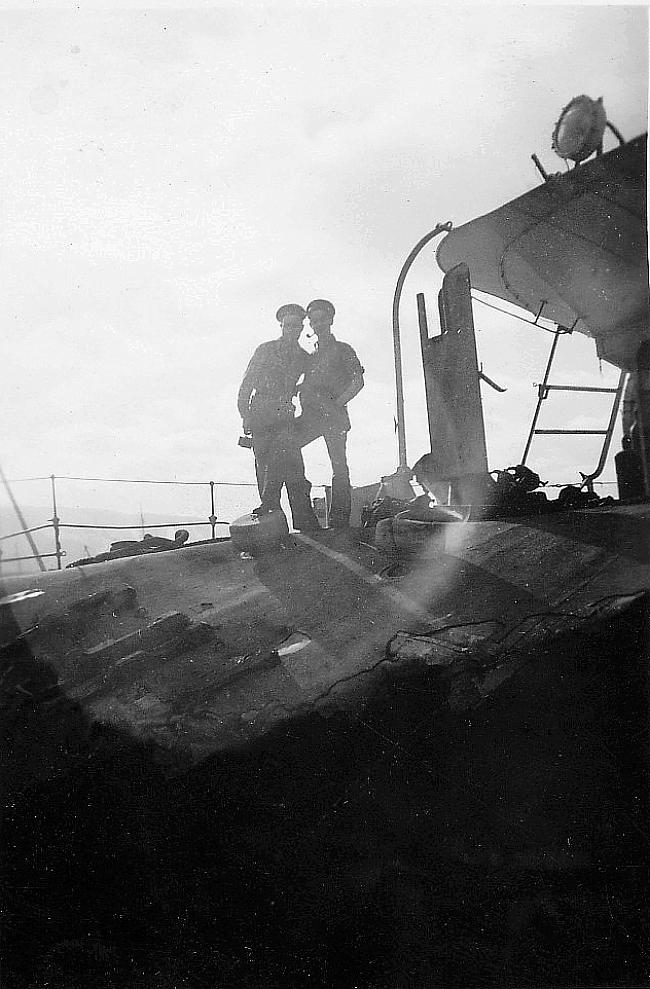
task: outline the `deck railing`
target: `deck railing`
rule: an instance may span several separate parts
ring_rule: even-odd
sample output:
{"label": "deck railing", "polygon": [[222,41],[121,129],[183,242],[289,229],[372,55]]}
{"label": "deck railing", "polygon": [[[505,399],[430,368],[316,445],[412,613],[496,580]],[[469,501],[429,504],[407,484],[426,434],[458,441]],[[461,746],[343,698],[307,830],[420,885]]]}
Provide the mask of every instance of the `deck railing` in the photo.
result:
{"label": "deck railing", "polygon": [[49,481],[51,489],[52,517],[42,524],[25,528],[6,534],[0,535],[0,544],[7,540],[21,536],[29,537],[32,533],[51,529],[53,536],[53,552],[33,553],[29,555],[7,557],[0,551],[0,562],[4,563],[31,560],[36,560],[41,570],[46,570],[43,560],[55,557],[57,569],[62,570],[62,561],[66,554],[61,542],[61,533],[63,529],[107,530],[123,531],[141,529],[143,524],[104,524],[64,522],[59,515],[57,501],[57,481],[75,481],[80,482],[161,485],[174,485],[188,487],[200,487],[206,489],[206,501],[209,496],[209,514],[203,519],[188,521],[184,519],[161,523],[147,524],[147,529],[163,529],[177,527],[210,526],[212,542],[217,539],[217,526],[228,526],[231,520],[221,519],[217,516],[215,490],[221,488],[257,488],[256,484],[252,482],[149,480],[150,479],[98,478],[54,474],[48,476],[12,479],[11,484],[32,481]]}
{"label": "deck railing", "polygon": [[[62,570],[62,560],[67,555],[61,544],[61,530],[66,529],[109,530],[118,531],[141,530],[144,524],[104,524],[64,522],[58,514],[56,481],[67,481],[120,484],[157,485],[170,485],[205,488],[209,494],[209,514],[203,519],[189,521],[183,519],[162,523],[146,524],[146,529],[164,529],[178,527],[210,526],[210,542],[217,539],[217,526],[228,526],[232,520],[220,519],[216,513],[216,488],[257,488],[254,482],[190,481],[82,477],[67,475],[46,475],[48,476],[12,479],[11,483],[49,481],[51,489],[52,517],[43,523],[0,535],[0,564],[4,563],[35,560],[42,572],[47,569],[42,560],[54,558],[58,570]],[[22,536],[29,537],[34,533],[52,529],[53,539],[53,551],[20,556],[5,557],[1,547],[4,541]],[[595,485],[605,488],[617,486],[615,481],[595,481]],[[572,482],[547,484],[546,488],[561,488]],[[317,484],[313,488],[326,491],[328,486]],[[327,505],[327,497],[322,499]]]}

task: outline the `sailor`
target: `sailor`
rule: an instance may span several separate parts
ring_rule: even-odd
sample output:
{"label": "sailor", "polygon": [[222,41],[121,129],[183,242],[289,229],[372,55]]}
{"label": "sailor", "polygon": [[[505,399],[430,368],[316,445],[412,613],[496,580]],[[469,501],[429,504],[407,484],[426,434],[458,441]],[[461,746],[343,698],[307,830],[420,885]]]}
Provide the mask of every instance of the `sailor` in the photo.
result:
{"label": "sailor", "polygon": [[255,351],[247,368],[238,393],[238,409],[243,421],[243,432],[251,437],[261,503],[252,514],[263,515],[280,508],[281,488],[286,485],[294,527],[302,531],[318,529],[319,524],[309,498],[310,486],[305,477],[303,457],[294,430],[295,407],[292,401],[297,392],[297,381],[303,374],[307,355],[298,344],[305,317],[305,310],[297,304],[286,304],[278,309],[276,316],[281,328],[281,337],[261,344]]}
{"label": "sailor", "polygon": [[309,303],[306,311],[310,325],[318,340],[317,351],[307,360],[304,379],[299,391],[302,413],[296,422],[299,444],[304,447],[320,436],[324,437],[332,467],[332,498],[330,514],[330,527],[335,528],[349,526],[351,507],[351,494],[349,470],[346,452],[347,435],[351,426],[346,404],[358,394],[364,385],[364,370],[353,348],[348,344],[336,339],[331,330],[335,314],[335,306],[327,300],[317,299]]}

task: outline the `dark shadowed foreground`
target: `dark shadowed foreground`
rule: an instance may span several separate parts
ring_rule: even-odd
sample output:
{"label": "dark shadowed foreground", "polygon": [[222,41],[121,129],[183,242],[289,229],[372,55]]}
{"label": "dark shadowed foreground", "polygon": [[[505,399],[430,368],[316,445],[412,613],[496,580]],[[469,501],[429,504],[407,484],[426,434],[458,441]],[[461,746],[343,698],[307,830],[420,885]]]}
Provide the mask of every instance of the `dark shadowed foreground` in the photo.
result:
{"label": "dark shadowed foreground", "polygon": [[[61,577],[57,602],[69,617],[72,599],[120,581],[123,645],[106,633],[120,609],[102,617],[100,598],[92,599],[94,640],[75,611],[76,632],[49,618],[47,648],[34,630],[16,640],[35,613],[5,623],[2,656],[2,912],[2,985],[10,989],[94,987],[359,987],[639,985],[648,979],[647,596],[635,592],[648,559],[639,560],[639,541],[600,547],[577,526],[571,546],[589,545],[614,594],[576,619],[567,584],[558,590],[549,576],[546,601],[532,575],[513,615],[512,590],[483,568],[515,530],[492,530],[492,550],[466,567],[472,595],[457,589],[458,613],[451,614],[449,586],[417,601],[392,585],[388,609],[372,567],[342,545],[328,546],[318,573],[342,565],[337,586],[306,589],[319,551],[306,541],[278,562],[230,561],[229,607],[217,603],[216,562],[192,584],[207,548],[160,555],[154,563],[103,564],[89,585],[77,576],[74,595]],[[179,607],[211,629],[181,628],[184,644],[179,653],[154,638],[131,640],[155,614],[153,584],[174,594],[175,567],[186,568]],[[251,650],[241,654],[246,625],[232,595],[235,570],[246,584]],[[470,623],[493,622],[483,638],[472,639]],[[139,612],[123,589],[125,577],[137,589]],[[368,623],[365,651],[351,630]],[[201,599],[212,580],[213,611]],[[535,624],[534,634],[523,634],[522,616]],[[171,587],[160,577],[165,556]],[[157,614],[169,607],[161,589]],[[497,609],[496,592],[512,596]]]}

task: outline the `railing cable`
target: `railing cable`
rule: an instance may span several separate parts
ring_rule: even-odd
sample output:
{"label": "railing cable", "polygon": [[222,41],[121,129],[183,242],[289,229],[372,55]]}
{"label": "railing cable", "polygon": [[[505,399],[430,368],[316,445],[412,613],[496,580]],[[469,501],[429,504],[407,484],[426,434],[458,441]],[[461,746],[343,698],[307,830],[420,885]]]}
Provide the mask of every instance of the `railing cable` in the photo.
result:
{"label": "railing cable", "polygon": [[[193,481],[146,479],[118,478],[86,477],[67,475],[56,475],[57,480],[69,480],[87,482],[120,483],[171,485],[202,486],[208,485],[212,482],[206,481]],[[217,481],[213,482],[215,486],[244,487],[258,487],[254,482],[236,482]]]}

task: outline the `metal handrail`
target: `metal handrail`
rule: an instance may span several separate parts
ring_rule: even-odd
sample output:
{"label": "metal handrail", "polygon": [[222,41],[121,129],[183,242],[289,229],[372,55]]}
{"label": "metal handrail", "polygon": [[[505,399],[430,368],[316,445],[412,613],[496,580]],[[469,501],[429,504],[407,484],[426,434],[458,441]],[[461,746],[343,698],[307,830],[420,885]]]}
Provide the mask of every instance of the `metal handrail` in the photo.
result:
{"label": "metal handrail", "polygon": [[8,478],[7,480],[11,483],[17,483],[39,481],[43,481],[50,480],[51,474],[46,476],[27,477],[17,478]]}
{"label": "metal handrail", "polygon": [[594,481],[602,472],[605,466],[609,452],[614,429],[619,410],[625,383],[628,375],[625,371],[620,371],[618,386],[615,390],[616,394],[611,411],[605,439],[596,468],[589,474],[582,474],[583,479],[581,487],[586,487],[588,491],[592,491]]}
{"label": "metal handrail", "polygon": [[216,487],[257,487],[256,482],[235,482],[213,481],[184,481],[152,479],[107,478],[95,477],[85,477],[65,475],[56,475],[57,479],[62,480],[71,480],[89,482],[114,483],[147,484],[188,486],[198,486],[213,485]]}
{"label": "metal handrail", "polygon": [[[4,535],[0,535],[0,541],[1,541],[34,532],[46,529],[51,528],[52,524],[51,520],[46,523],[41,525],[28,528]],[[43,554],[38,554],[42,556]]]}
{"label": "metal handrail", "polygon": [[[5,563],[8,562],[16,562],[20,561],[33,560],[37,558],[32,555],[28,556],[10,557],[1,557],[1,562]],[[43,559],[57,557],[58,559],[58,553],[54,552],[52,553],[40,553],[38,558]],[[61,555],[65,555],[63,552]]]}
{"label": "metal handrail", "polygon": [[[58,527],[62,528],[112,530],[138,530],[142,528],[142,524],[132,525],[115,525],[76,523],[64,523],[60,522]],[[171,528],[175,526],[181,526],[185,527],[194,526],[205,526],[211,524],[209,520],[195,521],[169,522],[169,523],[146,525],[146,529],[160,529]],[[229,525],[230,522],[223,520],[216,520],[215,525]]]}
{"label": "metal handrail", "polygon": [[[211,529],[210,541],[217,541],[216,527],[231,524],[216,516],[215,495],[215,488],[226,487],[258,488],[255,482],[197,481],[178,481],[147,479],[107,478],[96,478],[54,474],[41,477],[23,478],[14,479],[14,484],[23,481],[50,480],[53,516],[45,523],[37,526],[29,527],[4,535],[0,535],[0,542],[24,535],[29,541],[35,552],[31,556],[3,557],[0,553],[0,562],[15,562],[21,560],[37,560],[41,569],[45,570],[42,560],[48,558],[56,558],[58,571],[62,569],[62,559],[66,554],[60,542],[60,530],[64,528],[73,529],[118,530],[140,530],[143,524],[115,525],[62,522],[58,516],[56,480],[69,480],[91,482],[176,485],[187,486],[210,486],[210,515],[203,521],[176,521],[147,525],[148,529],[162,529],[209,525]],[[51,528],[53,532],[55,548],[53,553],[40,553],[31,539],[31,533]],[[327,486],[318,484],[314,488],[324,488]]]}

